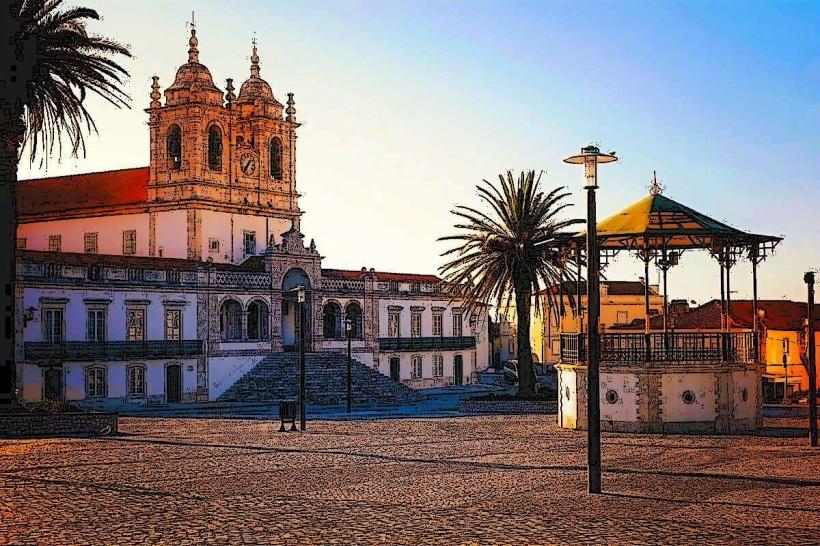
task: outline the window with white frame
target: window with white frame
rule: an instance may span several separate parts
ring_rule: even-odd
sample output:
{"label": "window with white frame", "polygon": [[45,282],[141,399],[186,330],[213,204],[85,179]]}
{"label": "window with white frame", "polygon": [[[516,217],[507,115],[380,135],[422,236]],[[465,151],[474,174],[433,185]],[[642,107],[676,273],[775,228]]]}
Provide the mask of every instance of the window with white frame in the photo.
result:
{"label": "window with white frame", "polygon": [[453,313],[453,337],[461,337],[463,332],[462,325],[462,315],[459,313]]}
{"label": "window with white frame", "polygon": [[136,230],[126,230],[122,232],[123,242],[123,254],[127,255],[131,255],[136,254]]}
{"label": "window with white frame", "polygon": [[423,373],[423,369],[422,358],[420,355],[414,355],[411,360],[412,364],[412,368],[411,373],[412,379],[418,379],[422,378]]}
{"label": "window with white frame", "polygon": [[127,328],[126,337],[128,341],[145,341],[145,309],[141,308],[129,308],[126,312],[126,326]]}
{"label": "window with white frame", "polygon": [[421,321],[422,317],[420,312],[413,312],[411,315],[411,337],[421,337]]}
{"label": "window with white frame", "polygon": [[98,233],[94,232],[90,233],[84,233],[84,252],[88,254],[98,254]]}
{"label": "window with white frame", "polygon": [[398,338],[400,333],[399,322],[400,317],[399,312],[393,312],[391,311],[388,316],[388,336],[392,338]]}
{"label": "window with white frame", "polygon": [[102,398],[106,397],[106,368],[98,367],[86,368],[86,398]]}
{"label": "window with white frame", "polygon": [[171,341],[177,341],[181,340],[181,309],[165,309],[165,316],[164,328],[165,332],[165,339]]}
{"label": "window with white frame", "polygon": [[617,311],[616,316],[616,323],[619,324],[627,324],[628,322],[628,315],[627,311]]}
{"label": "window with white frame", "polygon": [[43,314],[43,340],[48,343],[61,343],[63,340],[63,308],[44,308],[42,312]]}
{"label": "window with white frame", "polygon": [[61,235],[49,235],[48,240],[48,247],[49,251],[56,252],[61,252]]}
{"label": "window with white frame", "polygon": [[89,308],[87,312],[87,333],[86,338],[88,341],[100,343],[106,341],[106,309],[102,307],[95,308]]}
{"label": "window with white frame", "polygon": [[443,377],[443,355],[433,355],[433,377]]}
{"label": "window with white frame", "polygon": [[214,254],[215,254],[219,253],[220,247],[220,243],[219,239],[213,238],[209,238],[208,243],[208,247],[209,253]]}
{"label": "window with white frame", "polygon": [[145,367],[141,365],[132,365],[127,368],[127,396],[145,396]]}
{"label": "window with white frame", "polygon": [[252,231],[244,231],[243,235],[244,253],[247,255],[251,255],[256,253],[256,232]]}
{"label": "window with white frame", "polygon": [[434,313],[432,319],[432,332],[433,336],[439,336],[439,337],[443,335],[443,328],[442,326],[443,322],[443,318],[441,313]]}

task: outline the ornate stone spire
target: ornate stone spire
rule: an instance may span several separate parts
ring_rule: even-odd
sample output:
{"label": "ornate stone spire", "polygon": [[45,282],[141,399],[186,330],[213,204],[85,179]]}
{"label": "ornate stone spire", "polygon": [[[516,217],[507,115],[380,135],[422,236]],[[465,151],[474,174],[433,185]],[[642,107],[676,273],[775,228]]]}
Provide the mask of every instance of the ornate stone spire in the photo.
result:
{"label": "ornate stone spire", "polygon": [[656,175],[656,171],[653,171],[653,178],[652,182],[649,187],[649,191],[650,195],[658,195],[662,194],[663,189],[664,189],[657,179]]}
{"label": "ornate stone spire", "polygon": [[287,103],[286,115],[287,114],[286,120],[290,122],[296,122],[295,116],[296,110],[294,106],[295,102],[293,98],[294,94],[292,92],[287,94],[288,98]]}
{"label": "ornate stone spire", "polygon": [[196,30],[192,22],[191,35],[189,40],[188,61],[190,63],[198,63],[198,40],[196,37]]}
{"label": "ornate stone spire", "polygon": [[252,46],[251,65],[250,70],[251,78],[259,78],[260,76],[259,57],[257,53],[256,40],[255,35],[252,41]]}
{"label": "ornate stone spire", "polygon": [[159,100],[161,97],[159,90],[158,76],[155,75],[151,77],[153,81],[151,87],[152,90],[150,94],[151,101],[150,108],[160,108],[161,105]]}
{"label": "ornate stone spire", "polygon": [[233,92],[234,90],[233,83],[232,85],[233,79],[228,77],[226,80],[227,83],[226,88],[226,92],[225,97],[227,105],[226,106],[230,109],[233,101],[237,98],[236,97]]}

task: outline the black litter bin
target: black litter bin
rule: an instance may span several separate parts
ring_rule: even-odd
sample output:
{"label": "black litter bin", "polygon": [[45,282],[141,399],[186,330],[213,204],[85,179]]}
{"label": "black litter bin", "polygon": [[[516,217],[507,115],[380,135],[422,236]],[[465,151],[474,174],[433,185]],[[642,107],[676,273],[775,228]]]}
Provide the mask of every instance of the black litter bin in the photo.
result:
{"label": "black litter bin", "polygon": [[279,406],[280,427],[279,432],[286,431],[285,426],[286,422],[291,424],[290,431],[297,431],[296,425],[297,403],[295,400],[281,400]]}

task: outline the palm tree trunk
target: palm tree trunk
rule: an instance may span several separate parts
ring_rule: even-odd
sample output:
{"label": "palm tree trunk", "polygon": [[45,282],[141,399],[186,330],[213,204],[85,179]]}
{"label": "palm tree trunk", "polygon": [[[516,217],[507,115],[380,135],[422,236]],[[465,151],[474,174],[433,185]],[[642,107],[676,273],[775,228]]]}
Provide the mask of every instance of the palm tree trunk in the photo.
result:
{"label": "palm tree trunk", "polygon": [[530,395],[534,393],[535,378],[532,363],[532,354],[530,338],[531,302],[531,280],[527,279],[517,279],[515,290],[517,327],[517,350],[519,387],[518,391],[519,395]]}
{"label": "palm tree trunk", "polygon": [[16,332],[17,326],[15,309],[16,305],[16,243],[17,221],[16,187],[19,152],[25,131],[25,126],[21,116],[12,116],[0,126],[0,201],[5,207],[4,214],[0,214],[5,220],[0,222],[0,254],[3,258],[0,268],[0,307],[2,314],[0,333],[1,345],[0,354],[0,403],[16,403]]}

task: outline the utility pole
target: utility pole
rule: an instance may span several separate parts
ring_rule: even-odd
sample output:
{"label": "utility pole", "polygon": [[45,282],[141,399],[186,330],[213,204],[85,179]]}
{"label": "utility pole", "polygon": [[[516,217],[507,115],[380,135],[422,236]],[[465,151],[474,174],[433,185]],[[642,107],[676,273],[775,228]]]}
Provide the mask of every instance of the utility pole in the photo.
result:
{"label": "utility pole", "polygon": [[816,383],[817,379],[814,313],[815,305],[815,291],[814,287],[815,281],[815,277],[813,272],[807,272],[804,277],[807,287],[808,296],[807,323],[807,362],[809,386],[809,420],[810,442],[811,447],[818,447],[817,409],[817,398]]}

